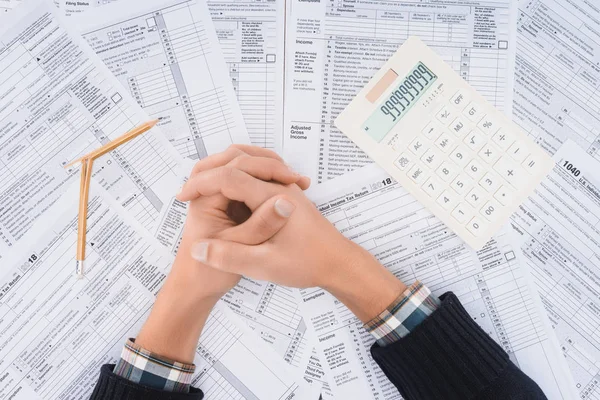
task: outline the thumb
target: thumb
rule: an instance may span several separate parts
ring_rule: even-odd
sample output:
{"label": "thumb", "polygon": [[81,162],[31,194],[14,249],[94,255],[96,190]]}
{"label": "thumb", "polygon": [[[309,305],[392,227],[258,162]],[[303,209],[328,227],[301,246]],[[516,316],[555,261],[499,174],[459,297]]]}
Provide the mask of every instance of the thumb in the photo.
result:
{"label": "thumb", "polygon": [[266,245],[252,246],[224,240],[216,239],[207,239],[194,243],[191,247],[191,257],[200,262],[208,266],[221,271],[243,275],[259,280],[266,280],[269,263],[269,253]]}
{"label": "thumb", "polygon": [[270,239],[280,231],[286,224],[296,207],[294,203],[284,196],[280,195],[271,198],[258,207],[244,223],[226,229],[217,235],[219,239],[251,245],[257,245]]}

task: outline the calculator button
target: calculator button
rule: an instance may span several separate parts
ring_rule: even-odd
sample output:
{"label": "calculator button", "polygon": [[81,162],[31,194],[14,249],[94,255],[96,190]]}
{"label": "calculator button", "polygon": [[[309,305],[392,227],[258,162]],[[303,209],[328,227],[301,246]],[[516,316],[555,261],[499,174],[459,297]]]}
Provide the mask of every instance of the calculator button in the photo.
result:
{"label": "calculator button", "polygon": [[446,190],[438,197],[437,202],[439,204],[446,210],[450,210],[455,207],[458,201],[458,197],[454,194],[451,192]]}
{"label": "calculator button", "polygon": [[443,160],[443,156],[441,152],[440,152],[434,148],[429,148],[425,153],[421,158],[421,159],[426,166],[432,169],[436,168],[441,164]]}
{"label": "calculator button", "polygon": [[425,127],[422,131],[423,135],[427,138],[431,140],[435,140],[443,131],[443,129],[441,125],[434,121],[430,121]]}
{"label": "calculator button", "polygon": [[418,156],[420,156],[425,152],[427,148],[423,140],[419,138],[416,138],[408,147],[410,151],[414,154]]}
{"label": "calculator button", "polygon": [[413,156],[405,152],[404,152],[394,161],[394,165],[399,169],[403,171],[408,168],[414,163],[413,160]]}
{"label": "calculator button", "polygon": [[427,193],[430,197],[435,198],[442,192],[444,186],[436,179],[432,177],[430,177],[423,185],[422,187],[425,193]]}
{"label": "calculator button", "polygon": [[421,183],[425,181],[427,175],[424,168],[418,165],[414,165],[409,171],[407,175],[408,175],[411,180],[415,183],[420,185]]}
{"label": "calculator button", "polygon": [[477,160],[473,159],[468,164],[465,169],[465,170],[469,176],[473,178],[474,180],[478,181],[480,178],[484,173],[485,172],[483,166]]}
{"label": "calculator button", "polygon": [[522,164],[523,168],[530,174],[534,174],[538,172],[540,167],[541,167],[542,163],[534,154],[530,154],[525,160]]}
{"label": "calculator button", "polygon": [[513,197],[513,191],[506,186],[501,186],[498,190],[494,195],[494,198],[499,201],[502,205],[506,206],[512,203]]}
{"label": "calculator button", "polygon": [[518,140],[513,143],[507,151],[507,155],[508,153],[512,159],[519,163],[523,162],[529,154],[529,150],[524,142]]}
{"label": "calculator button", "polygon": [[484,188],[487,192],[493,193],[494,192],[501,186],[501,182],[500,178],[496,176],[496,175],[489,172],[487,172],[479,182],[479,185]]}
{"label": "calculator button", "polygon": [[485,144],[486,140],[483,134],[479,134],[477,130],[473,130],[465,137],[464,142],[470,149],[476,152]]}
{"label": "calculator button", "polygon": [[491,221],[495,220],[496,216],[497,215],[499,211],[501,206],[495,201],[494,200],[490,200],[481,208],[480,213],[485,219],[491,222]]}
{"label": "calculator button", "polygon": [[437,113],[437,118],[442,124],[447,125],[451,122],[453,117],[454,117],[454,113],[449,107],[445,106]]}
{"label": "calculator button", "polygon": [[457,175],[458,171],[456,167],[452,164],[448,162],[444,162],[437,170],[437,174],[444,182],[448,182],[450,181]]}
{"label": "calculator button", "polygon": [[468,150],[463,146],[457,146],[451,153],[449,157],[452,161],[461,167],[463,167],[468,163],[470,159]]}
{"label": "calculator button", "polygon": [[454,106],[459,108],[462,109],[468,104],[469,100],[469,95],[467,91],[460,89],[462,90],[458,90],[450,100],[450,103]]}
{"label": "calculator button", "polygon": [[457,117],[449,126],[451,132],[456,136],[461,137],[467,130],[467,125],[465,121],[461,117]]}
{"label": "calculator button", "polygon": [[451,214],[460,224],[464,224],[472,215],[472,214],[469,209],[464,203],[460,203],[459,205],[455,207]]}
{"label": "calculator button", "polygon": [[507,130],[503,129],[499,131],[492,137],[492,139],[502,150],[506,150],[508,148],[514,143],[515,139],[515,135],[511,132]]}
{"label": "calculator button", "polygon": [[439,136],[435,142],[436,146],[444,153],[448,152],[451,148],[454,141],[450,135],[449,133],[445,132]]}
{"label": "calculator button", "polygon": [[467,225],[467,229],[475,236],[480,236],[483,232],[485,228],[484,224],[481,219],[475,217],[471,219],[471,220]]}
{"label": "calculator button", "polygon": [[476,186],[472,189],[471,190],[466,197],[466,201],[471,205],[476,208],[481,205],[484,200],[484,197],[487,195],[482,190]]}
{"label": "calculator button", "polygon": [[463,111],[463,115],[465,115],[471,122],[476,123],[481,119],[483,115],[482,110],[483,109],[481,105],[477,103],[473,102],[471,102]]}
{"label": "calculator button", "polygon": [[472,185],[471,181],[464,175],[459,175],[450,185],[452,189],[456,191],[459,195],[463,195]]}
{"label": "calculator button", "polygon": [[495,170],[501,177],[507,181],[516,188],[520,188],[525,181],[525,173],[522,168],[517,165],[508,158],[509,157],[503,156],[494,166]]}
{"label": "calculator button", "polygon": [[484,160],[487,164],[493,165],[498,159],[501,155],[501,154],[500,150],[493,146],[489,143],[488,143],[482,147],[478,154],[480,158]]}
{"label": "calculator button", "polygon": [[492,135],[496,133],[500,127],[500,122],[490,114],[483,117],[479,122],[477,126],[484,134],[488,136]]}

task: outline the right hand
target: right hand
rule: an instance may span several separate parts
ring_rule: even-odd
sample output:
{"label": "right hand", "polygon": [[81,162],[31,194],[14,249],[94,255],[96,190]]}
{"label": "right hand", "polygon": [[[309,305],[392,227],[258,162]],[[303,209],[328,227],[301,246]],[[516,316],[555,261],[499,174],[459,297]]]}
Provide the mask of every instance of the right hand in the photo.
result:
{"label": "right hand", "polygon": [[[246,204],[252,212],[260,214],[261,208],[277,206],[278,200],[293,204],[292,214],[285,225],[275,235],[261,243],[250,245],[241,243],[232,238],[238,237],[242,224],[221,231],[216,238],[203,238],[195,245],[207,247],[200,262],[219,270],[245,275],[254,279],[271,281],[283,285],[302,288],[318,286],[329,291],[352,310],[365,322],[383,310],[404,290],[405,286],[398,280],[365,250],[344,237],[316,208],[296,184],[283,185],[258,179],[236,168],[218,168],[198,172],[184,186],[177,199],[187,201],[203,196],[210,196],[219,193]],[[265,220],[262,228],[258,227],[255,234],[260,235],[260,229],[272,232],[269,220]]]}

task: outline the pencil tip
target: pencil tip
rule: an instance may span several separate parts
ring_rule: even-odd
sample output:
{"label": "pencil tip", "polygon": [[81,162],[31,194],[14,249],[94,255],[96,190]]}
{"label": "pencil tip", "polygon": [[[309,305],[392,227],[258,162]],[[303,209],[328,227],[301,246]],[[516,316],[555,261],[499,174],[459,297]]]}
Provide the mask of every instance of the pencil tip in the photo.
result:
{"label": "pencil tip", "polygon": [[79,279],[83,279],[84,275],[84,261],[82,260],[76,260],[76,278]]}
{"label": "pencil tip", "polygon": [[81,163],[83,161],[84,157],[83,157],[76,159],[67,164],[62,167],[65,169],[66,169],[78,163]]}

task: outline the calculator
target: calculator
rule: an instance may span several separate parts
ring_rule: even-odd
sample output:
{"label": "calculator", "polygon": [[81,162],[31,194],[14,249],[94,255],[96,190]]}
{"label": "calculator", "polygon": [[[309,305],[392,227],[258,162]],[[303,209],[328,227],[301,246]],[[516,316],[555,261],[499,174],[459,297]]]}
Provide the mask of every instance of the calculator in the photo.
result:
{"label": "calculator", "polygon": [[506,222],[519,205],[554,166],[552,158],[501,112],[496,109],[418,38],[412,36],[395,53],[335,120],[336,126],[471,247],[479,250]]}

